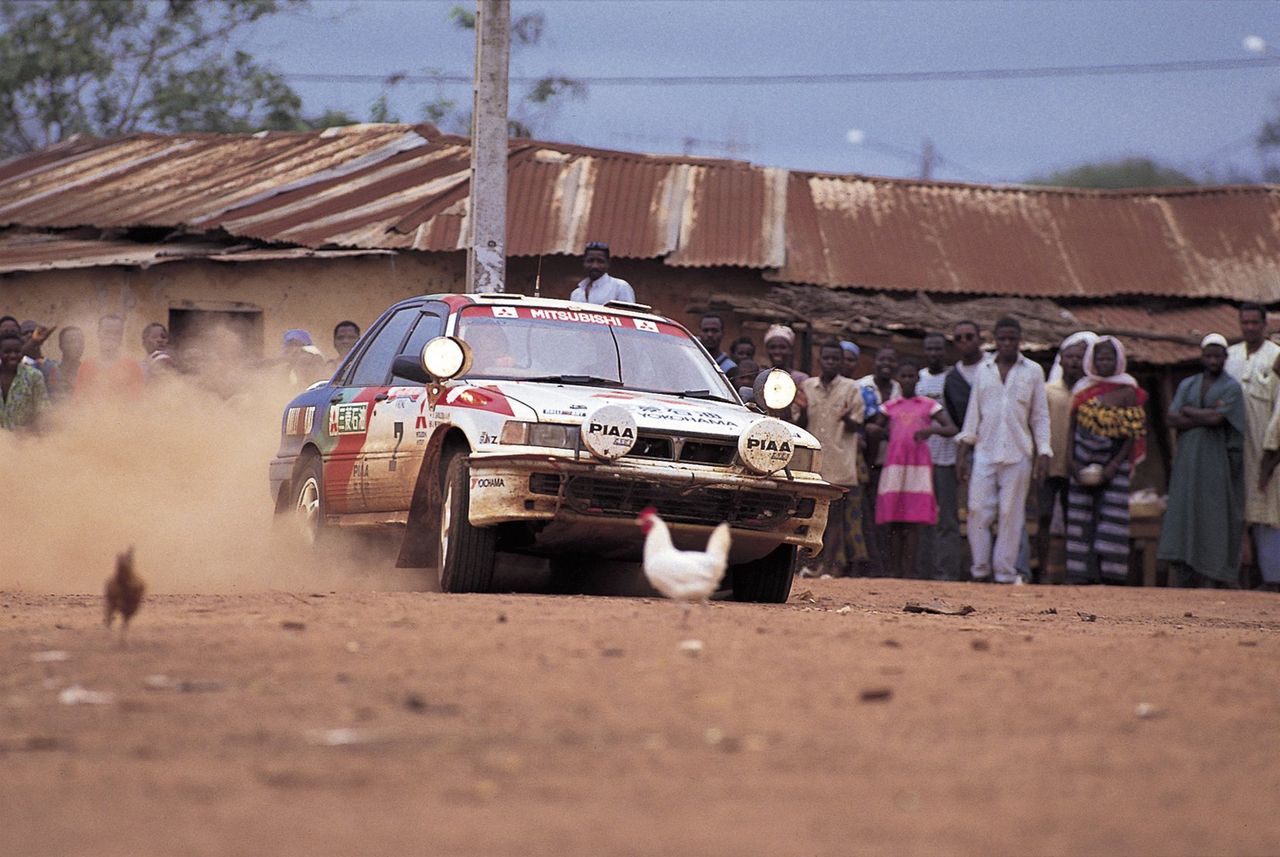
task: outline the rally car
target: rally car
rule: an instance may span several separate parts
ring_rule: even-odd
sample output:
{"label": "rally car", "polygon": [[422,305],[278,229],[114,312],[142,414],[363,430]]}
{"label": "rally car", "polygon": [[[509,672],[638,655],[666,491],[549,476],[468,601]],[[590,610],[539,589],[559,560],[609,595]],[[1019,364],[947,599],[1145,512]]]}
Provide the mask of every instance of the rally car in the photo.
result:
{"label": "rally car", "polygon": [[[728,584],[737,600],[781,602],[788,598],[797,551],[818,552],[830,502],[842,492],[819,477],[819,444],[811,434],[745,404],[700,343],[684,327],[637,304],[592,305],[507,294],[445,295],[416,297],[394,305],[366,332],[329,381],[298,395],[284,410],[280,448],[268,471],[278,514],[295,516],[312,543],[329,527],[394,528],[402,532],[398,566],[437,569],[445,592],[485,592],[493,585],[496,552],[507,551],[556,558],[590,569],[590,557],[638,561],[643,540],[635,516],[651,506],[669,523],[677,547],[702,548],[712,528],[724,520],[733,527]],[[788,375],[778,371],[770,406],[785,407],[795,392]]]}

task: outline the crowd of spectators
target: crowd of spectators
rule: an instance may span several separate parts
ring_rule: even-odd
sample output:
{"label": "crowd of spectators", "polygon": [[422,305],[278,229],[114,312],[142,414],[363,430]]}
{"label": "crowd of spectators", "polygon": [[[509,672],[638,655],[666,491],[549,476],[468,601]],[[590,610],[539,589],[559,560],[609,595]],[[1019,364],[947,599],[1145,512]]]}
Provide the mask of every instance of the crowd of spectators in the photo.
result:
{"label": "crowd of spectators", "polygon": [[[763,337],[766,366],[754,363],[755,344],[744,336],[720,352],[724,321],[712,313],[700,320],[701,340],[738,385],[748,387],[764,369],[789,371],[800,390],[791,410],[775,414],[807,428],[822,442],[822,476],[847,491],[830,509],[822,553],[802,573],[814,576],[884,576],[1022,584],[1049,581],[1053,538],[1063,545],[1055,579],[1074,584],[1122,584],[1131,580],[1130,502],[1133,473],[1147,452],[1149,394],[1127,369],[1126,348],[1118,338],[1081,330],[1063,340],[1049,373],[1021,352],[1021,324],[1013,317],[1000,318],[992,328],[993,350],[984,350],[981,324],[967,320],[924,337],[922,366],[888,346],[875,350],[871,374],[859,375],[860,348],[851,341],[823,341],[818,348],[819,374],[811,378],[793,367],[796,334],[784,325],[773,325]],[[1178,436],[1156,556],[1168,564],[1171,586],[1264,587],[1280,591],[1280,479],[1272,478],[1280,459],[1280,347],[1266,336],[1266,308],[1246,303],[1240,310],[1241,340],[1232,346],[1221,334],[1206,335],[1200,345],[1200,371],[1179,384],[1164,420]]]}
{"label": "crowd of spectators", "polygon": [[[141,396],[145,388],[175,376],[199,374],[208,355],[196,341],[181,351],[174,348],[166,325],[152,321],[142,328],[138,351],[131,353],[124,343],[125,320],[119,315],[101,315],[95,326],[95,353],[87,357],[87,338],[81,327],[46,325],[33,320],[21,322],[11,315],[0,316],[0,430],[32,432],[39,431],[49,410],[64,402],[102,397],[128,399]],[[290,383],[300,388],[330,375],[358,340],[361,331],[354,321],[338,322],[332,338],[336,357],[328,359],[304,329],[287,330],[278,355],[265,360],[251,360],[236,354],[240,366],[280,371]],[[56,340],[57,356],[51,354]]]}
{"label": "crowd of spectators", "polygon": [[[886,345],[875,350],[871,374],[859,375],[861,351],[855,342],[831,340],[818,347],[819,374],[812,377],[796,368],[796,333],[786,325],[772,325],[763,336],[762,355],[748,336],[722,347],[725,319],[712,312],[699,318],[698,336],[720,369],[738,388],[758,388],[768,369],[786,370],[797,384],[795,403],[776,415],[808,428],[822,444],[822,476],[847,491],[830,508],[823,549],[809,575],[886,576],[1021,584],[1047,581],[1053,533],[1065,544],[1062,578],[1069,583],[1125,583],[1130,577],[1130,489],[1135,469],[1146,454],[1149,395],[1127,370],[1125,345],[1115,337],[1079,331],[1062,341],[1049,374],[1021,352],[1021,327],[1017,319],[1003,316],[992,327],[994,350],[985,351],[979,322],[960,321],[948,336],[933,332],[923,338],[923,366]],[[1267,337],[1265,307],[1247,303],[1240,308],[1240,343],[1212,333],[1201,341],[1201,372],[1182,381],[1164,419],[1178,435],[1157,556],[1170,566],[1170,583],[1186,586],[1263,586],[1280,591],[1280,479],[1272,478],[1280,459],[1280,346]],[[95,396],[137,397],[147,385],[194,369],[199,350],[176,354],[163,323],[145,325],[137,354],[126,353],[123,318],[105,314],[96,323],[96,353],[87,357],[85,331],[0,316],[0,430],[38,430],[45,411],[65,400]],[[259,364],[278,368],[301,387],[330,375],[360,337],[356,323],[342,320],[333,329],[334,358],[326,357],[305,329],[287,330],[278,355]],[[583,256],[585,276],[571,296],[580,302],[635,301],[631,285],[609,275],[609,246],[592,241]],[[1028,531],[1028,505],[1036,534],[1034,553]],[[58,356],[45,354],[56,331]]]}

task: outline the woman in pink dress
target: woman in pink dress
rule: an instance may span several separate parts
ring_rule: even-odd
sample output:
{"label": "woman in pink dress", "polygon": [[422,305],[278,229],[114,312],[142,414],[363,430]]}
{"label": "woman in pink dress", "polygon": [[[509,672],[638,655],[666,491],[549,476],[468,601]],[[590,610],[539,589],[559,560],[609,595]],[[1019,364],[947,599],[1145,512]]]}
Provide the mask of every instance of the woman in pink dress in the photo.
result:
{"label": "woman in pink dress", "polygon": [[920,369],[912,360],[900,360],[896,378],[902,389],[902,397],[883,403],[882,408],[889,420],[889,441],[876,501],[876,523],[890,525],[890,574],[899,577],[913,576],[920,525],[937,525],[937,508],[933,485],[933,465],[927,442],[930,436],[952,437],[959,431],[944,409],[936,400],[914,394]]}

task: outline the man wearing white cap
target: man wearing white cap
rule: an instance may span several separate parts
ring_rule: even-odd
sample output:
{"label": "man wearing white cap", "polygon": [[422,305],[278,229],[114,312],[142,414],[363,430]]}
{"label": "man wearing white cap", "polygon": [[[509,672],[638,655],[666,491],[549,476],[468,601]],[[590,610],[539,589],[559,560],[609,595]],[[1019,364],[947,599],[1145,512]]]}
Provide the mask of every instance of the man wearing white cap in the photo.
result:
{"label": "man wearing white cap", "polygon": [[1201,343],[1203,372],[1181,381],[1168,412],[1168,425],[1180,432],[1170,478],[1168,504],[1162,524],[1157,558],[1173,563],[1169,584],[1185,586],[1210,585],[1233,587],[1238,584],[1244,513],[1243,454],[1247,420],[1241,385],[1224,371],[1228,348],[1226,338],[1217,333],[1206,336]]}
{"label": "man wearing white cap", "polygon": [[[1280,346],[1268,339],[1266,333],[1266,310],[1259,303],[1243,303],[1239,310],[1239,322],[1243,340],[1228,347],[1225,371],[1241,384],[1248,425],[1244,440],[1245,526],[1252,529],[1258,526],[1280,527],[1280,480],[1270,482],[1265,489],[1259,485],[1265,434],[1280,397],[1280,377],[1275,368],[1280,355]],[[1255,543],[1251,538],[1247,543],[1252,548]]]}

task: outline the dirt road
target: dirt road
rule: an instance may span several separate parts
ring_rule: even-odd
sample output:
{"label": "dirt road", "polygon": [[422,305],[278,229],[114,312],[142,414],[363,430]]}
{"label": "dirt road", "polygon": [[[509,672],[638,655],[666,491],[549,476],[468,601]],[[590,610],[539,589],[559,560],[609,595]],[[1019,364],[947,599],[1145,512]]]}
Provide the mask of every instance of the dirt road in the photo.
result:
{"label": "dirt road", "polygon": [[[1256,593],[1027,587],[860,580],[798,582],[787,606],[715,603],[681,631],[673,604],[651,599],[353,592],[154,596],[145,604],[124,651],[101,627],[98,597],[0,593],[0,851],[7,855],[262,854],[690,855],[1001,854],[1280,854],[1280,597]],[[968,616],[905,614],[903,603],[936,599],[977,608]]]}

